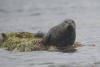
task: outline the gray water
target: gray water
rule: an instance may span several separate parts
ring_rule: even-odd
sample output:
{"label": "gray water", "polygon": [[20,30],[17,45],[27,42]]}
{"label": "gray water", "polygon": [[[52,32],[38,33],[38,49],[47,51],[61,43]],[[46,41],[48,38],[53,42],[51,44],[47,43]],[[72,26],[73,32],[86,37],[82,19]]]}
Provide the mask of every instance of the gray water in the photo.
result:
{"label": "gray water", "polygon": [[86,46],[77,48],[77,51],[73,53],[68,53],[54,52],[42,51],[24,52],[11,52],[0,48],[0,67],[100,67],[100,29],[99,31],[100,27],[100,0],[0,0],[0,32],[23,32],[21,31],[28,32],[36,32],[40,30],[44,32],[46,32],[52,27],[62,22],[64,19],[69,18],[75,20],[77,26],[76,30],[77,32],[77,36],[76,41],[80,42],[84,44],[96,44],[96,46],[95,47],[91,46]]}

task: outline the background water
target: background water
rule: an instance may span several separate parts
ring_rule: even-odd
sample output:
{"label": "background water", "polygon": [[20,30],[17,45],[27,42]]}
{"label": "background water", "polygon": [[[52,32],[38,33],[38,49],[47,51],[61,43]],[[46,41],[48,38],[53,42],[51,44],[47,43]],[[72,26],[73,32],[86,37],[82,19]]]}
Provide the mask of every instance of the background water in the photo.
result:
{"label": "background water", "polygon": [[88,46],[78,48],[77,52],[73,53],[64,53],[56,52],[38,51],[26,53],[18,52],[13,52],[5,51],[4,49],[0,49],[0,67],[12,67],[10,66],[19,67],[94,67],[92,66],[100,67],[100,0],[0,0],[0,32],[23,32],[21,31],[28,32],[36,32],[40,30],[44,32],[46,32],[52,27],[62,22],[64,19],[69,18],[75,20],[77,26],[76,30],[77,32],[77,36],[76,41],[87,44],[96,44],[96,47]]}

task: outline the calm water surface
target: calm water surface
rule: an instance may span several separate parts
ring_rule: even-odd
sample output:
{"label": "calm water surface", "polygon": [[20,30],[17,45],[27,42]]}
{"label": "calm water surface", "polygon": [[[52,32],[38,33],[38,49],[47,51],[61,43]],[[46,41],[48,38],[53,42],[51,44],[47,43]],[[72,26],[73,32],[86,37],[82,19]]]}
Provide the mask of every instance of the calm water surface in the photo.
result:
{"label": "calm water surface", "polygon": [[67,18],[71,18],[74,20],[75,20],[77,26],[76,30],[77,32],[77,36],[76,41],[86,44],[96,44],[96,46],[95,47],[91,46],[79,47],[75,53],[68,53],[54,52],[42,51],[24,52],[13,52],[7,51],[3,49],[0,49],[0,67],[91,67],[95,66],[96,67],[100,67],[100,0],[0,0],[0,32],[23,32],[21,31],[28,32],[36,32],[40,30],[44,32],[46,32],[52,27],[60,23],[65,19]]}

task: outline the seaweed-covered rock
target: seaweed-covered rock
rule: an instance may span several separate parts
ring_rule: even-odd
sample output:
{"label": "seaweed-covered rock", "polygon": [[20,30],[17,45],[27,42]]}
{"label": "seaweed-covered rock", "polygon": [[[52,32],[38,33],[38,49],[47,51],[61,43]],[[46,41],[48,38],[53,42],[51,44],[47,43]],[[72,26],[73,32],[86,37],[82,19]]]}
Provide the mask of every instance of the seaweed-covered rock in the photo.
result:
{"label": "seaweed-covered rock", "polygon": [[[31,51],[41,50],[45,50],[46,48],[42,43],[42,38],[36,37],[34,37],[34,33],[22,32],[18,32],[14,33],[7,33],[4,35],[8,37],[8,40],[4,41],[6,42],[2,41],[2,45],[1,43],[0,47],[5,47],[8,49],[6,50],[14,51],[18,51],[22,52]],[[2,35],[2,37],[3,37],[3,36]],[[3,41],[3,38],[2,39]]]}
{"label": "seaweed-covered rock", "polygon": [[22,32],[24,33],[18,32],[24,35],[21,35],[26,37],[22,37],[16,36],[16,33],[7,33],[3,34],[5,33],[0,33],[0,43],[1,41],[0,46],[2,48],[7,48],[7,50],[14,51],[22,52],[37,51],[44,51],[42,50],[54,51],[69,52],[74,52],[75,49],[73,49],[81,46],[85,46],[84,45],[79,43],[80,42],[75,42],[73,46],[74,47],[69,49],[67,48],[63,49],[65,50],[60,50],[55,46],[54,45],[46,46],[43,44],[43,38],[41,37],[36,37],[35,38],[34,33]]}
{"label": "seaweed-covered rock", "polygon": [[35,36],[33,37],[44,37],[45,33],[44,33],[40,31],[39,31],[33,35]]}

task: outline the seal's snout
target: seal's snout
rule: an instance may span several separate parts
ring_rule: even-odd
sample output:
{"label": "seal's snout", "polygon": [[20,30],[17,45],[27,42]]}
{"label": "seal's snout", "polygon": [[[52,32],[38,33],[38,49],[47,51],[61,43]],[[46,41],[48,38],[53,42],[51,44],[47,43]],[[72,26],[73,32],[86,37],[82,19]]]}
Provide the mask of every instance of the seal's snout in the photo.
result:
{"label": "seal's snout", "polygon": [[71,25],[73,23],[70,22],[67,24]]}

